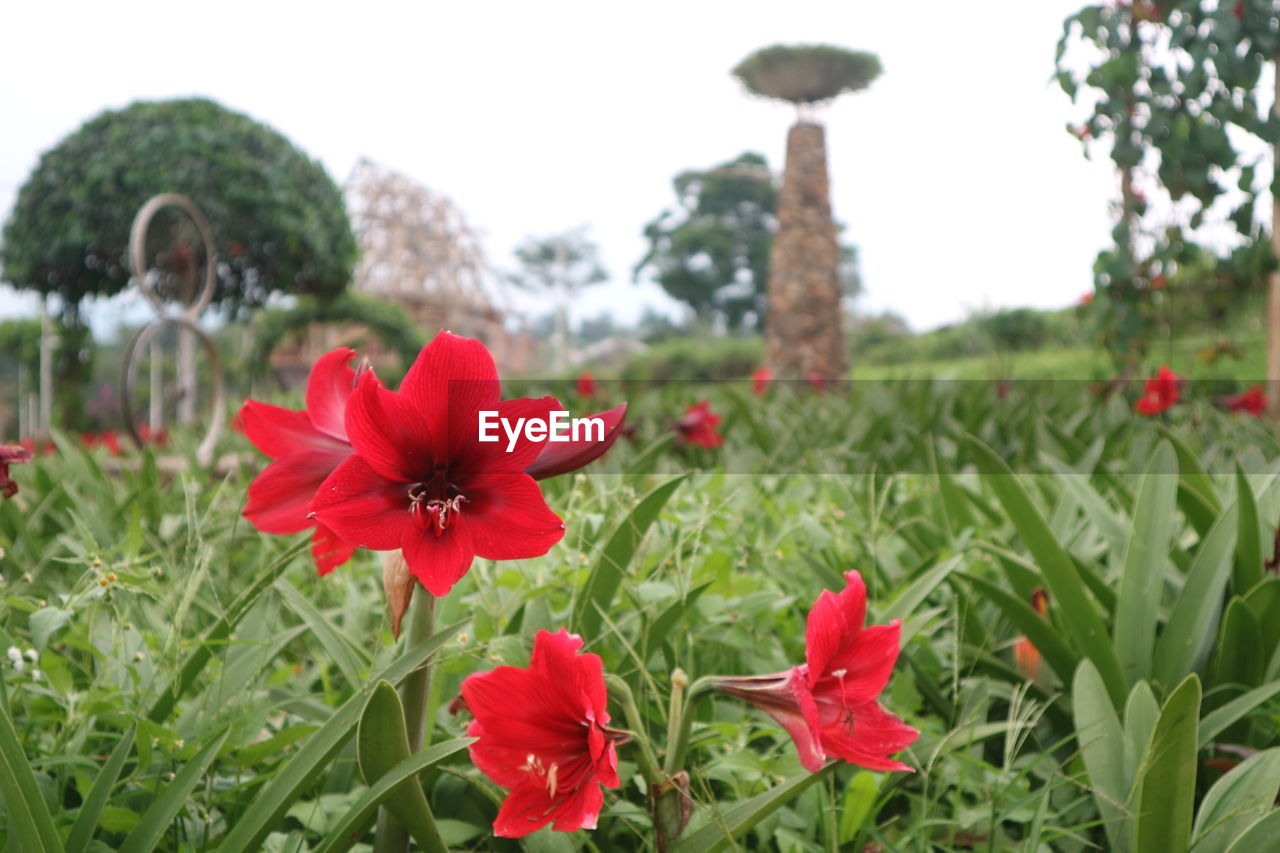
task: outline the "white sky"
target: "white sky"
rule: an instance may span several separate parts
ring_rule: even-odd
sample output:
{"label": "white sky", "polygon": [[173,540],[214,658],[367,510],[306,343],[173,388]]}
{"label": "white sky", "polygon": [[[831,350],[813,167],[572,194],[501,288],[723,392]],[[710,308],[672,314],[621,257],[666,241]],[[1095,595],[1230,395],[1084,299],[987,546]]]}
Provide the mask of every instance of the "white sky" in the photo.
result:
{"label": "white sky", "polygon": [[[641,227],[673,201],[670,179],[680,170],[714,165],[753,148],[780,170],[791,108],[747,97],[728,71],[751,50],[777,42],[827,42],[878,53],[886,70],[868,91],[839,99],[826,116],[834,210],[861,251],[867,310],[893,309],[920,329],[959,319],[972,309],[1009,305],[1062,306],[1091,288],[1092,257],[1109,241],[1108,202],[1115,188],[1109,161],[1101,151],[1090,164],[1062,127],[1082,115],[1049,80],[1061,21],[1084,0],[996,0],[966,5],[947,0],[808,2],[551,2],[311,4],[237,1],[194,7],[170,3],[7,3],[0,5],[0,210],[5,215],[40,154],[99,111],[135,100],[202,95],[272,125],[322,162],[340,184],[362,154],[397,169],[452,197],[482,236],[491,262],[510,268],[512,247],[528,234],[549,234],[589,221],[613,279],[577,300],[576,318],[612,309],[624,322],[636,319],[644,304],[669,305],[656,284],[632,285],[631,268],[646,251]],[[29,311],[31,302],[0,291],[0,315]]]}

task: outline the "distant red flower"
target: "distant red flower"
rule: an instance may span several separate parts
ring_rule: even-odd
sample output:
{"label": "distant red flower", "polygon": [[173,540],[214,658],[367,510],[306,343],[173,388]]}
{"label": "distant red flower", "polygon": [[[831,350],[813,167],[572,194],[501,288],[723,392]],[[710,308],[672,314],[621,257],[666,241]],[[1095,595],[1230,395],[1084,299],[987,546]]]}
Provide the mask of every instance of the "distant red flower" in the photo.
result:
{"label": "distant red flower", "polygon": [[1162,274],[1158,274],[1151,279],[1151,287],[1156,290],[1163,290],[1167,288],[1168,283],[1166,277]]}
{"label": "distant red flower", "polygon": [[[1038,650],[1024,634],[1014,643],[1014,652],[1016,668],[1021,676],[1027,680],[1035,681],[1039,678],[1041,656]],[[1036,613],[1042,617],[1047,613],[1048,595],[1042,588],[1036,588],[1031,595],[1031,604]]]}
{"label": "distant red flower", "polygon": [[311,519],[309,505],[319,486],[352,452],[345,425],[346,409],[356,383],[357,372],[348,365],[356,351],[339,347],[318,358],[310,373],[306,391],[306,409],[295,411],[253,400],[245,401],[236,418],[249,440],[273,461],[251,482],[243,515],[260,531],[276,534],[292,534],[314,527],[311,551],[319,573],[324,576],[349,559],[355,547],[343,542],[330,528]]}
{"label": "distant red flower", "polygon": [[1233,9],[1234,16],[1238,19],[1243,19],[1245,11],[1245,5],[1243,0],[1237,0],[1237,1]]}
{"label": "distant red flower", "polygon": [[1094,292],[1084,292],[1078,299],[1080,305],[1090,305],[1094,297]]}
{"label": "distant red flower", "polygon": [[100,433],[87,432],[81,433],[81,442],[88,450],[99,446],[103,447],[113,456],[122,455],[122,448],[117,433],[113,430],[106,430]]}
{"label": "distant red flower", "polygon": [[556,633],[538,631],[528,669],[506,666],[468,676],[460,686],[465,707],[474,716],[466,735],[479,739],[468,747],[473,762],[491,781],[509,790],[493,825],[496,836],[520,838],[549,824],[558,832],[595,828],[604,800],[602,787],[618,788],[616,744],[626,739],[625,733],[608,728],[607,696],[601,658],[592,653],[579,654],[583,639],[562,629]]}
{"label": "distant red flower", "polygon": [[715,430],[721,421],[720,417],[710,410],[708,401],[703,400],[690,406],[682,417],[673,423],[673,428],[676,432],[678,444],[690,444],[710,449],[721,446],[724,438]]}
{"label": "distant red flower", "polygon": [[773,379],[773,372],[769,367],[765,366],[755,370],[752,374],[753,383],[752,388],[753,393],[758,396],[762,396],[767,391],[768,385]]}
{"label": "distant red flower", "polygon": [[840,758],[869,769],[881,771],[913,769],[889,756],[913,744],[920,733],[883,708],[877,698],[886,686],[900,651],[900,619],[885,625],[865,627],[866,589],[858,571],[846,572],[846,588],[838,594],[824,589],[808,616],[806,638],[806,663],[772,675],[718,678],[715,683],[718,690],[749,702],[767,713],[789,733],[795,743],[802,766],[816,773],[828,757]]}
{"label": "distant red flower", "polygon": [[1260,383],[1241,393],[1224,397],[1218,401],[1227,411],[1247,413],[1255,417],[1260,417],[1264,414],[1267,404],[1267,398]]}
{"label": "distant red flower", "polygon": [[375,550],[401,549],[411,573],[435,596],[444,596],[469,569],[476,555],[490,559],[519,559],[542,556],[563,537],[564,522],[547,507],[538,484],[525,471],[538,457],[545,442],[530,439],[522,430],[509,452],[505,441],[479,442],[478,411],[489,410],[513,424],[519,417],[545,419],[561,404],[554,398],[500,400],[499,378],[491,355],[481,342],[442,332],[422,350],[396,393],[385,388],[371,371],[362,375],[346,407],[345,430],[354,449],[324,480],[311,502],[310,511],[343,541]]}
{"label": "distant red flower", "polygon": [[145,443],[150,443],[162,448],[167,445],[168,437],[167,431],[162,428],[153,431],[149,424],[144,424],[138,427],[139,438]]}
{"label": "distant red flower", "polygon": [[1137,402],[1135,407],[1138,412],[1147,415],[1154,415],[1165,411],[1178,401],[1180,393],[1180,385],[1184,380],[1166,365],[1161,365],[1156,377],[1146,380],[1144,387],[1144,395]]}
{"label": "distant red flower", "polygon": [[596,384],[593,376],[589,371],[585,371],[576,379],[576,393],[581,398],[590,398],[595,396],[596,390]]}
{"label": "distant red flower", "polygon": [[[19,439],[18,445],[35,455],[37,449],[34,437],[27,436]],[[39,453],[42,455],[53,455],[57,450],[55,444],[50,440],[46,439],[39,447]]]}
{"label": "distant red flower", "polygon": [[17,483],[10,477],[9,468],[10,464],[29,462],[33,459],[33,452],[25,447],[15,444],[1,444],[0,449],[0,494],[5,500],[14,497],[18,492],[19,488]]}
{"label": "distant red flower", "polygon": [[811,371],[805,374],[804,378],[814,390],[820,393],[824,393],[827,389],[828,383],[828,378],[822,374]]}

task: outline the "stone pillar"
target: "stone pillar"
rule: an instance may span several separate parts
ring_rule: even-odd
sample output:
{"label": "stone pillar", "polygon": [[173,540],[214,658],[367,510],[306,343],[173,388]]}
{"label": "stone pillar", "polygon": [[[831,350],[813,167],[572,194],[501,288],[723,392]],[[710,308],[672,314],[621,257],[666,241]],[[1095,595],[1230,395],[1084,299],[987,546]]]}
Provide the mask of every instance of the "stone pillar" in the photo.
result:
{"label": "stone pillar", "polygon": [[830,379],[844,379],[847,366],[842,330],[839,276],[840,251],[830,205],[824,129],[820,124],[800,121],[789,130],[785,169],[777,203],[778,227],[770,257],[765,330],[767,363],[779,378],[797,378],[811,373]]}

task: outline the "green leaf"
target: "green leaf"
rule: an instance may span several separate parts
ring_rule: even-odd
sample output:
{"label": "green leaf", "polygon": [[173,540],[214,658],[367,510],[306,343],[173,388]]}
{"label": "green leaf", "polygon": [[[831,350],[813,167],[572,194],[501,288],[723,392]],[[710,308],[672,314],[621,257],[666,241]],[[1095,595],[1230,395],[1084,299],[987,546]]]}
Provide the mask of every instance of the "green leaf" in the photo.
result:
{"label": "green leaf", "polygon": [[1152,737],[1150,748],[1135,780],[1134,799],[1137,803],[1134,852],[1139,853],[1168,853],[1187,849],[1190,841],[1194,808],[1197,765],[1197,731],[1201,698],[1201,686],[1198,678],[1192,674],[1178,686],[1164,706]]}
{"label": "green leaf", "polygon": [[985,475],[984,481],[994,490],[1040,568],[1051,597],[1051,605],[1060,616],[1076,649],[1094,662],[1116,707],[1122,704],[1126,694],[1125,679],[1105,625],[1086,590],[1073,560],[1055,537],[1041,514],[1006,463],[981,441],[970,435],[969,444],[979,470]]}
{"label": "green leaf", "polygon": [[201,781],[209,766],[216,758],[219,750],[229,735],[230,729],[226,729],[216,736],[190,760],[186,762],[171,781],[162,786],[157,797],[142,815],[137,825],[127,837],[119,849],[119,853],[150,853],[160,841],[186,803],[189,795]]}
{"label": "green leaf", "polygon": [[138,727],[133,726],[123,735],[97,775],[79,810],[78,814],[67,841],[67,847],[72,850],[84,850],[92,838],[125,762],[132,748]]}
{"label": "green leaf", "polygon": [[1273,748],[1253,755],[1219,779],[1210,789],[1202,801],[1194,826],[1194,853],[1224,853],[1234,839],[1242,834],[1259,819],[1271,813],[1280,787],[1280,748]]}
{"label": "green leaf", "polygon": [[[372,688],[355,694],[333,712],[324,725],[308,738],[271,780],[259,792],[245,813],[233,822],[232,828],[218,848],[219,853],[249,853],[257,850],[268,833],[279,824],[291,804],[323,776],[328,765],[353,735]],[[375,681],[385,680],[395,685],[425,664],[468,620],[461,620],[404,652],[399,658],[378,675]]]}
{"label": "green leaf", "polygon": [[1199,725],[1199,745],[1202,749],[1206,747],[1220,734],[1232,725],[1266,702],[1280,693],[1280,681],[1274,681],[1249,691],[1204,716]]}
{"label": "green leaf", "polygon": [[1254,823],[1248,830],[1235,840],[1228,849],[1226,853],[1255,853],[1280,849],[1280,811],[1275,811]]}
{"label": "green leaf", "polygon": [[286,579],[281,578],[272,585],[281,595],[285,603],[306,623],[323,647],[328,657],[340,670],[352,687],[361,685],[360,674],[370,663],[367,653],[334,627],[331,620],[321,614],[318,609]]}
{"label": "green leaf", "polygon": [[639,502],[613,533],[581,590],[575,610],[574,622],[578,632],[587,637],[596,637],[601,623],[601,613],[607,610],[645,534],[671,495],[688,474],[681,474],[657,486]]}
{"label": "green leaf", "polygon": [[1051,622],[1039,614],[1026,602],[1013,596],[997,585],[979,576],[962,573],[956,574],[973,586],[979,597],[985,597],[998,607],[1003,613],[1032,643],[1045,661],[1064,684],[1069,680],[1079,664],[1080,657],[1064,640]]}
{"label": "green leaf", "polygon": [[1133,515],[1133,522],[1120,580],[1114,629],[1115,649],[1129,685],[1151,676],[1157,618],[1163,585],[1164,566],[1167,560],[1175,515],[1177,482],[1175,453],[1167,442],[1161,442],[1151,459],[1143,476]]}
{"label": "green leaf", "polygon": [[1254,613],[1241,597],[1231,598],[1224,613],[1212,672],[1214,686],[1239,685],[1246,687],[1258,687],[1266,661],[1261,654],[1262,644],[1262,632]]}
{"label": "green leaf", "polygon": [[865,770],[857,773],[846,789],[839,827],[839,843],[843,845],[852,842],[857,836],[869,815],[879,793],[879,780],[875,774]]}
{"label": "green leaf", "polygon": [[1263,565],[1261,531],[1257,502],[1247,477],[1237,460],[1236,469],[1238,534],[1237,541],[1235,566],[1232,578],[1232,591],[1242,596],[1263,578]]}
{"label": "green leaf", "polygon": [[5,803],[9,830],[18,841],[22,853],[52,853],[63,850],[63,845],[33,772],[19,741],[6,704],[0,698],[0,793]]}
{"label": "green leaf", "polygon": [[1236,508],[1233,504],[1215,521],[1202,541],[1187,574],[1180,594],[1157,645],[1155,659],[1154,678],[1162,685],[1170,687],[1188,675],[1197,664],[1200,657],[1213,643],[1223,596],[1230,574],[1237,535]]}
{"label": "green leaf", "polygon": [[748,832],[761,821],[795,798],[821,779],[832,772],[839,762],[831,761],[817,773],[806,773],[788,780],[779,785],[749,799],[735,804],[715,815],[705,824],[679,838],[671,853],[717,853]]}
{"label": "green leaf", "polygon": [[[884,607],[880,613],[881,621],[890,621],[896,618],[906,620],[918,611],[928,597],[936,588],[964,560],[964,555],[955,555],[923,573],[909,584]],[[903,636],[902,643],[906,643],[909,637]]]}
{"label": "green leaf", "polygon": [[[410,745],[402,704],[396,691],[387,681],[380,681],[373,689],[359,721],[357,736],[357,759],[366,784],[372,785],[410,756]],[[444,845],[420,783],[416,778],[409,778],[394,787],[384,799],[387,808],[425,850],[443,849]]]}
{"label": "green leaf", "polygon": [[407,757],[383,773],[374,784],[368,788],[334,827],[316,849],[316,853],[336,853],[350,848],[361,832],[374,818],[377,807],[389,798],[397,787],[408,781],[414,781],[422,771],[463,750],[476,739],[463,737],[441,742]]}
{"label": "green leaf", "polygon": [[32,644],[37,650],[43,652],[47,646],[50,637],[57,631],[67,624],[73,615],[72,610],[50,606],[38,610],[30,615],[28,625],[31,636]]}
{"label": "green leaf", "polygon": [[1124,774],[1124,734],[1108,693],[1094,664],[1087,659],[1082,661],[1075,673],[1072,688],[1072,707],[1075,720],[1077,740],[1089,778],[1092,793],[1112,848],[1118,850],[1126,849],[1127,827],[1125,803],[1129,786]]}

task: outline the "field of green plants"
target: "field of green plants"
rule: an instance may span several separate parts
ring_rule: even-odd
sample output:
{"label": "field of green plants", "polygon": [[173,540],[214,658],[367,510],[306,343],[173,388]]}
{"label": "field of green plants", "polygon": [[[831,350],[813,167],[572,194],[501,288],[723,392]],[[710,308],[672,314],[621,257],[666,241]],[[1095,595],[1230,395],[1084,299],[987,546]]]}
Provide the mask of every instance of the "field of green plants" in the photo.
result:
{"label": "field of green plants", "polygon": [[[896,381],[816,389],[775,382],[757,397],[748,381],[647,386],[601,383],[596,395],[609,406],[626,400],[635,433],[586,468],[539,484],[566,532],[545,557],[476,563],[434,610],[430,637],[422,618],[393,640],[380,553],[366,551],[320,578],[308,553],[309,537],[260,534],[241,515],[249,482],[266,461],[240,433],[227,436],[214,471],[194,465],[195,435],[116,456],[58,434],[55,451],[11,468],[21,491],[0,504],[0,646],[0,834],[6,851],[318,851],[391,849],[386,823],[404,823],[423,849],[534,851],[724,850],[1259,851],[1280,849],[1280,584],[1273,559],[1280,508],[1280,446],[1268,422],[1221,411],[1188,388],[1179,404],[1154,418],[1135,414],[1131,389],[1100,397],[1083,384]],[[610,725],[631,735],[617,746],[619,787],[606,789],[596,828],[495,838],[492,826],[505,792],[469,760],[468,713],[455,702],[465,677],[503,665],[528,668],[535,634],[567,628],[608,674]],[[866,581],[868,626],[901,620],[901,653],[880,702],[920,734],[897,758],[913,771],[877,772],[832,758],[816,773],[803,768],[791,736],[771,717],[699,679],[777,673],[806,660],[806,620],[823,590],[841,591],[853,569]],[[669,424],[702,398],[722,417],[720,448],[680,446]],[[395,691],[414,678],[425,688],[425,746],[409,751]],[[527,385],[506,397],[573,390]],[[179,474],[161,456],[187,460]]]}

